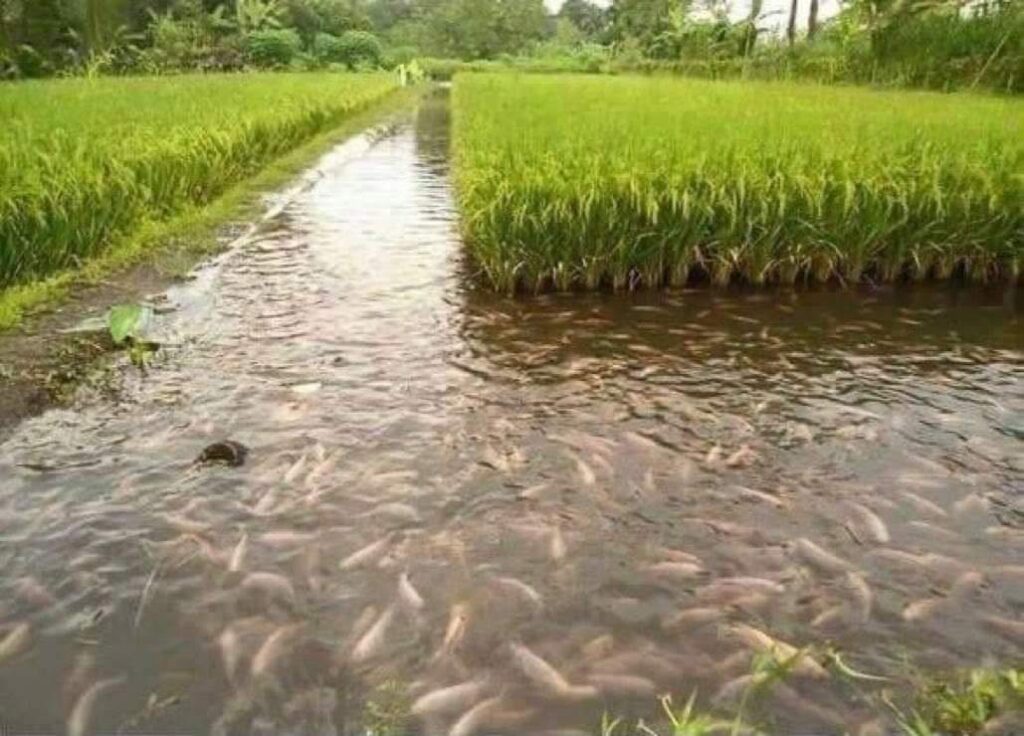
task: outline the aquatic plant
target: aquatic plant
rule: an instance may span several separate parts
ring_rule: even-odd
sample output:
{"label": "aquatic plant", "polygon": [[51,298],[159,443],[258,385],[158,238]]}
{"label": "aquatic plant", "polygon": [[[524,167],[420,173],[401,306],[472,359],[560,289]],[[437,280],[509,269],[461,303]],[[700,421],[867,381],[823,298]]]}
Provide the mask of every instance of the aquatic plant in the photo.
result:
{"label": "aquatic plant", "polygon": [[201,205],[219,196],[225,189],[316,134],[334,126],[398,86],[389,74],[200,76],[148,79],[67,80],[0,86],[0,221],[0,288],[35,279],[76,265],[103,252],[112,238],[129,233],[146,220],[164,220],[189,205]]}
{"label": "aquatic plant", "polygon": [[457,77],[453,97],[456,185],[467,249],[491,285],[502,291],[613,287],[618,289],[680,285],[698,277],[721,285],[738,279],[753,284],[835,280],[844,282],[963,277],[979,280],[1020,277],[1024,240],[1024,101],[986,96],[898,92],[775,83],[717,82],[660,78],[478,74]]}

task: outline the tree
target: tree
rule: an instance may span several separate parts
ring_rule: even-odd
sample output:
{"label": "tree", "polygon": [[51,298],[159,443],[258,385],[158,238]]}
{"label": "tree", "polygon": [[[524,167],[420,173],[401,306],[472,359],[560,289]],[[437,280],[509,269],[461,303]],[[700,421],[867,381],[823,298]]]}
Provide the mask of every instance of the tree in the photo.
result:
{"label": "tree", "polygon": [[791,0],[791,3],[789,17],[787,28],[787,39],[790,47],[794,46],[796,40],[797,22],[797,16],[799,8],[799,0]]}
{"label": "tree", "polygon": [[808,23],[808,38],[813,39],[817,33],[818,27],[819,4],[819,0],[810,0]]}
{"label": "tree", "polygon": [[589,38],[595,38],[604,32],[607,26],[607,16],[605,10],[588,0],[566,0],[559,12],[558,17],[569,21],[583,34]]}
{"label": "tree", "polygon": [[613,35],[617,40],[637,39],[645,49],[661,34],[671,29],[670,15],[673,5],[672,0],[614,0],[610,10]]}

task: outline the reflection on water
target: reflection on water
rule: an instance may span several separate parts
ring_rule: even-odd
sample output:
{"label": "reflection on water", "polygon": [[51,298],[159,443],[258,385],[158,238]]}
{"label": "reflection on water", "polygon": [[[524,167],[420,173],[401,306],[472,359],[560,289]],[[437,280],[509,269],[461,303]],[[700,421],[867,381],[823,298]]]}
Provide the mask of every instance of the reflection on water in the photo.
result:
{"label": "reflection on water", "polygon": [[[868,294],[680,292],[639,297],[579,296],[510,301],[471,290],[460,257],[447,168],[447,108],[436,98],[387,136],[348,143],[252,238],[169,296],[176,308],[161,325],[171,346],[145,379],[127,368],[127,401],[53,412],[24,424],[0,455],[0,721],[19,732],[101,731],[242,734],[356,733],[366,699],[382,687],[407,689],[414,704],[411,731],[434,734],[534,733],[593,728],[603,712],[649,714],[656,693],[699,691],[703,704],[725,708],[741,695],[755,650],[828,640],[868,673],[900,673],[908,662],[933,668],[1019,660],[1024,651],[1023,340],[1018,295],[902,289]],[[785,685],[752,703],[752,712],[781,729],[841,733],[875,717],[857,690],[806,658]],[[229,437],[252,450],[241,469],[196,466],[202,447]]]}

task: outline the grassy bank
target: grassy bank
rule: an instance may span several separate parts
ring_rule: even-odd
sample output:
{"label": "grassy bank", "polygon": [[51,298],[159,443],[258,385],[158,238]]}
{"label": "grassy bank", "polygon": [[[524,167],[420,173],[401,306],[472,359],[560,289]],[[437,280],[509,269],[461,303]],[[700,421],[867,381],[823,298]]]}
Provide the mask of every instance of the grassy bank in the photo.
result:
{"label": "grassy bank", "polygon": [[111,242],[149,222],[165,220],[191,206],[206,204],[274,159],[379,100],[396,87],[392,75],[288,75],[284,74],[54,81],[0,86],[0,116],[6,121],[0,132],[0,288],[24,283],[79,265],[103,254]]}
{"label": "grassy bank", "polygon": [[1018,278],[1024,250],[1024,100],[983,96],[879,91],[777,83],[719,82],[659,78],[480,74],[457,77],[453,98],[456,183],[468,249],[493,286],[501,290],[657,286],[703,277],[721,285],[735,279],[757,284],[777,282],[948,277],[959,274],[975,279]]}

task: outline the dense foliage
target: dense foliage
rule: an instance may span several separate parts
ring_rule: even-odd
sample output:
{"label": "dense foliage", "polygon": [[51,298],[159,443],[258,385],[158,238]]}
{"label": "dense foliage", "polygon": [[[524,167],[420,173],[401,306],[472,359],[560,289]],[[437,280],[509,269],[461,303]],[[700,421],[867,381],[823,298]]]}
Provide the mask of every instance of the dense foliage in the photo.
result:
{"label": "dense foliage", "polygon": [[0,129],[0,287],[36,278],[77,264],[102,252],[114,237],[127,233],[146,219],[162,220],[186,206],[204,204],[276,157],[373,102],[395,87],[393,76],[384,74],[344,75],[181,76],[172,80],[154,79],[69,80],[0,86],[0,107],[6,124]]}
{"label": "dense foliage", "polygon": [[732,77],[791,79],[918,86],[942,89],[979,87],[1015,92],[1024,90],[1024,4],[1018,0],[989,0],[967,3],[962,0],[847,0],[836,17],[819,20],[818,0],[794,0],[782,33],[763,11],[763,0],[749,0],[749,13],[738,21],[722,0],[613,0],[607,10],[588,0],[565,0],[556,16],[548,16],[543,0],[0,0],[0,77],[36,77],[60,72],[150,73],[244,69],[248,67],[316,69],[334,65],[350,68],[389,67],[417,58],[434,57],[450,60],[434,68],[477,68],[482,60],[530,71],[666,71],[713,78]]}
{"label": "dense foliage", "polygon": [[1018,277],[1024,250],[1024,102],[1010,98],[878,91],[778,83],[763,84],[632,77],[566,77],[480,74],[460,77],[453,93],[456,181],[468,249],[493,285],[502,290],[614,286],[620,288],[686,283],[691,278],[754,283],[837,280],[847,282],[961,275],[977,279]]}

